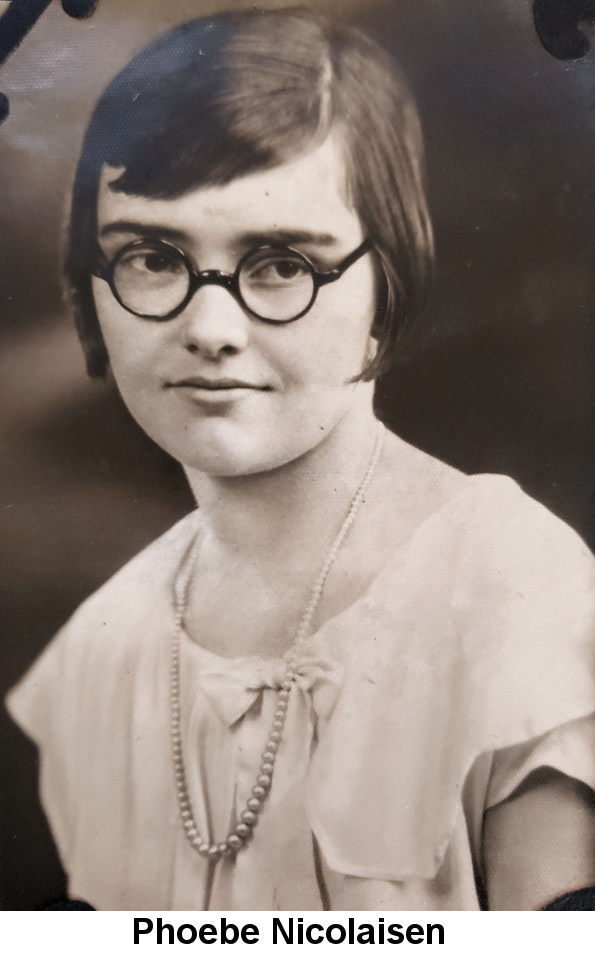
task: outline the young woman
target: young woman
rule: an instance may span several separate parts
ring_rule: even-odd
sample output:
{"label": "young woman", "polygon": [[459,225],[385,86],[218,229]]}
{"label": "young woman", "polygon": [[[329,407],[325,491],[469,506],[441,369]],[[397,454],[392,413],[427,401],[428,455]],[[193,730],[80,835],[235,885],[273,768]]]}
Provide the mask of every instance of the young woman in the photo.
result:
{"label": "young woman", "polygon": [[557,896],[595,883],[594,564],[577,535],[502,476],[465,476],[387,433],[373,413],[374,379],[390,360],[427,295],[434,249],[423,187],[421,138],[415,108],[404,82],[380,48],[355,30],[337,30],[306,12],[225,15],[181,25],[141,53],[116,77],[100,100],[87,131],[74,189],[68,270],[76,319],[92,376],[112,372],[131,413],[151,437],[184,465],[199,508],[133,560],[81,607],[9,698],[10,712],[40,746],[42,796],[74,894],[103,909],[413,909],[539,908]]}

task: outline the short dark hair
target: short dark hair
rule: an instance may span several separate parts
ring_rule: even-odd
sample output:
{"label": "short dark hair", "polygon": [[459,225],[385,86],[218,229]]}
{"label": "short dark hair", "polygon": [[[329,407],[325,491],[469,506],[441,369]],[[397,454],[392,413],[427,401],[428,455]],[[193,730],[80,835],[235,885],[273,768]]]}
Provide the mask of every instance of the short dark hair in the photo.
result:
{"label": "short dark hair", "polygon": [[361,376],[369,381],[387,368],[407,327],[426,304],[433,268],[433,239],[424,186],[422,136],[413,97],[394,62],[379,45],[356,28],[336,25],[304,9],[229,13],[182,23],[144,49],[113,79],[97,103],[84,140],[73,189],[66,274],[76,324],[91,377],[104,377],[109,363],[94,304],[90,277],[97,260],[97,205],[99,181],[103,164],[125,170],[109,187],[116,191],[153,198],[176,198],[204,185],[221,185],[251,172],[279,165],[323,141],[332,129],[339,128],[344,142],[350,196],[366,234],[374,246],[381,275],[378,307],[373,332],[378,341],[377,354]]}

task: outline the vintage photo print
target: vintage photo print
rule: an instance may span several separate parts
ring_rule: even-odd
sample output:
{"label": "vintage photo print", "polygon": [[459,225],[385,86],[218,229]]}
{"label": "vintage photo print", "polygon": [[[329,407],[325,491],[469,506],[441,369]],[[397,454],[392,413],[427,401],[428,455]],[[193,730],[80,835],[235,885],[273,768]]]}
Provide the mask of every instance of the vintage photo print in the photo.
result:
{"label": "vintage photo print", "polygon": [[595,4],[512,0],[259,0],[112,0],[28,3],[0,2],[0,317],[2,613],[2,905],[3,910],[203,911],[490,911],[595,909],[595,376],[595,54],[590,50]]}

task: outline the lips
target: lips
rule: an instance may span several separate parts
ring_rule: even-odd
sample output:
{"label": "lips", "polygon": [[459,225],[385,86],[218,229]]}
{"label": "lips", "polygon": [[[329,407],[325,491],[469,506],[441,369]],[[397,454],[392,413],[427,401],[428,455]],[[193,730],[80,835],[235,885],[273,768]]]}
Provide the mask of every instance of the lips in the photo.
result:
{"label": "lips", "polygon": [[214,379],[198,376],[179,380],[168,384],[167,387],[182,388],[193,388],[210,391],[222,391],[238,389],[261,390],[265,391],[270,389],[269,387],[238,379],[226,378],[220,378]]}

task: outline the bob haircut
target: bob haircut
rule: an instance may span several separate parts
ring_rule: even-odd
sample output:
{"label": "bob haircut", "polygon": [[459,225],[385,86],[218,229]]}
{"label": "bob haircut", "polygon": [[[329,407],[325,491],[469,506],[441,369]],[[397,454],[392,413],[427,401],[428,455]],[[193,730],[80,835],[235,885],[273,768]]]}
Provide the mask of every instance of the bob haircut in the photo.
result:
{"label": "bob haircut", "polygon": [[98,257],[97,210],[99,180],[104,164],[125,170],[109,187],[115,191],[149,198],[174,199],[203,186],[220,185],[255,171],[275,167],[321,144],[331,132],[337,130],[344,145],[349,197],[376,254],[379,274],[379,300],[372,333],[378,342],[377,354],[360,376],[367,381],[384,372],[394,357],[399,340],[427,300],[433,269],[433,237],[424,188],[422,137],[414,101],[394,62],[380,46],[355,28],[337,26],[305,9],[278,11],[231,13],[193,20],[176,27],[143,50],[114,78],[97,103],[85,137],[73,188],[66,274],[69,296],[90,377],[105,377],[109,363],[93,300],[91,274]]}

